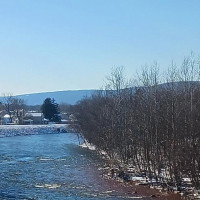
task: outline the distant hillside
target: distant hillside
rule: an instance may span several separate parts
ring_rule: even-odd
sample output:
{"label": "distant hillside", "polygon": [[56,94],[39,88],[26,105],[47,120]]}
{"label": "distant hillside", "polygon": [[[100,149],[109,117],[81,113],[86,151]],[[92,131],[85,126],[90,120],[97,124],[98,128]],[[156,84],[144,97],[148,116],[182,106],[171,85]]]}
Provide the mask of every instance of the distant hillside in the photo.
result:
{"label": "distant hillside", "polygon": [[73,105],[75,104],[83,98],[87,96],[88,97],[89,97],[97,90],[72,90],[70,91],[62,91],[50,92],[38,93],[21,95],[17,95],[16,97],[24,99],[27,105],[40,105],[43,103],[44,99],[49,98],[47,97],[53,98],[55,99],[57,103],[65,103]]}

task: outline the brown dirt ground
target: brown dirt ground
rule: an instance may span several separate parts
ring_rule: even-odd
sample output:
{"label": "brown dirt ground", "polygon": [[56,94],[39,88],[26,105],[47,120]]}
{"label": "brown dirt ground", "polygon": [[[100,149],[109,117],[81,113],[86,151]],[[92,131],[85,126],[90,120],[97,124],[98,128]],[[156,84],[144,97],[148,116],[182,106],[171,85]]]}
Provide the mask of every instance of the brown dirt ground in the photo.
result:
{"label": "brown dirt ground", "polygon": [[159,190],[155,189],[151,189],[149,186],[137,185],[133,182],[123,182],[123,183],[116,181],[118,180],[111,179],[107,179],[103,178],[101,171],[98,171],[96,167],[92,165],[90,165],[85,169],[85,173],[89,174],[93,177],[91,178],[97,182],[99,183],[97,184],[103,186],[98,189],[106,191],[105,190],[105,189],[108,191],[112,191],[112,194],[117,196],[128,197],[144,197],[144,199],[150,199],[169,200],[183,200],[183,198],[179,195],[181,194],[176,194],[172,192],[165,192],[167,191],[160,192]]}
{"label": "brown dirt ground", "polygon": [[167,200],[180,200],[182,199],[180,195],[170,192],[163,191],[165,192],[160,192],[160,191],[156,189],[152,189],[148,187],[150,186],[135,185],[135,183],[119,183],[119,182],[115,180],[109,179],[110,180],[105,180],[107,181],[109,186],[110,186],[110,189],[114,189],[120,193],[122,193],[126,195],[131,196],[133,195],[133,197],[135,196],[152,197],[152,199]]}

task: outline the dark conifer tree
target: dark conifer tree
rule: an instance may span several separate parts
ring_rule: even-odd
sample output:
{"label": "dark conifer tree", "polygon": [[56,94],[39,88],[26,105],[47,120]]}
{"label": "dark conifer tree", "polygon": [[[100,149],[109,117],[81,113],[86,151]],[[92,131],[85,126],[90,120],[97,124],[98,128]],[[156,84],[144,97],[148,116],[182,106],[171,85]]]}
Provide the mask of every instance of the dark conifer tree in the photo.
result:
{"label": "dark conifer tree", "polygon": [[59,122],[60,120],[59,112],[58,109],[58,105],[55,101],[55,100],[50,98],[46,98],[43,103],[41,107],[41,110],[44,115],[44,117],[50,121]]}

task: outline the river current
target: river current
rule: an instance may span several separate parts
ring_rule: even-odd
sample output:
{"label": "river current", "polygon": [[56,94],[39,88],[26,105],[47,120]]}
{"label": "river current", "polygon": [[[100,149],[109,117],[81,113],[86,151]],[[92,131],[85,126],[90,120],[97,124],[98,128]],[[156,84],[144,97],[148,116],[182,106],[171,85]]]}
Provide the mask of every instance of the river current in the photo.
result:
{"label": "river current", "polygon": [[76,134],[72,133],[64,133],[60,134],[29,135],[24,136],[6,137],[0,138],[0,199],[14,199],[19,200],[23,199],[46,200],[57,200],[55,199],[64,200],[83,200],[88,199],[93,200],[108,199],[112,200],[127,199],[137,199],[120,194],[116,191],[109,191],[107,181],[101,178],[97,169],[101,162],[101,160],[94,151],[79,147],[79,141]]}

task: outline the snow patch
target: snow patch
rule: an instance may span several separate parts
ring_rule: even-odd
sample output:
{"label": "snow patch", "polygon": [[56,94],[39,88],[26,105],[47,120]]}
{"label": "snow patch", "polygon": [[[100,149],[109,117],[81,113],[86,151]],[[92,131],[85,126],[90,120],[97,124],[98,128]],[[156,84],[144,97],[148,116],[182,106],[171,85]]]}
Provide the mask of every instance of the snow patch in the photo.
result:
{"label": "snow patch", "polygon": [[91,144],[85,140],[81,145],[78,145],[83,148],[88,148],[90,150],[94,150],[92,151],[96,150],[96,146],[92,144]]}

